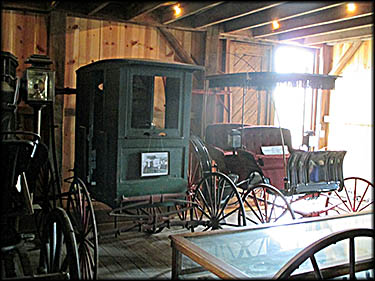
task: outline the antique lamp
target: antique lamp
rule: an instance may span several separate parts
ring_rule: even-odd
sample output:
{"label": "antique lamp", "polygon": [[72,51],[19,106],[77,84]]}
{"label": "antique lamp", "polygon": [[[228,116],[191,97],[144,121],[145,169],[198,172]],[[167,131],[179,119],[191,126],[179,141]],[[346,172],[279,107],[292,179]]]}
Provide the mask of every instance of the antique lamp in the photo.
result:
{"label": "antique lamp", "polygon": [[54,101],[55,93],[55,72],[51,70],[49,66],[52,62],[48,56],[43,55],[33,54],[25,62],[25,64],[31,64],[31,67],[27,68],[25,72],[26,86],[26,103],[33,105],[41,105],[55,102]]}
{"label": "antique lamp", "polygon": [[34,127],[36,133],[40,134],[41,126],[41,110],[48,105],[51,109],[53,107],[55,96],[55,72],[51,70],[49,66],[52,62],[48,56],[36,54],[32,54],[25,62],[25,64],[31,64],[31,67],[27,68],[24,73],[24,78],[25,102],[31,106],[34,110]]}
{"label": "antique lamp", "polygon": [[234,151],[239,148],[241,147],[241,133],[240,131],[236,129],[232,129],[229,136],[230,136],[230,142],[232,147]]}

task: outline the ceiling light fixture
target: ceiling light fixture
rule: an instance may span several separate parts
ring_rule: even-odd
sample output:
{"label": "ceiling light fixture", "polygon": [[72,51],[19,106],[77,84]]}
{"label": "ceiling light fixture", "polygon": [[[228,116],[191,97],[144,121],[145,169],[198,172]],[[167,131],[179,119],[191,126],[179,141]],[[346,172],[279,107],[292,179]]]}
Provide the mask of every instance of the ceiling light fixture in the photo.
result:
{"label": "ceiling light fixture", "polygon": [[356,9],[356,5],[353,3],[348,3],[347,6],[347,11],[350,12],[354,12]]}
{"label": "ceiling light fixture", "polygon": [[272,21],[272,26],[273,30],[280,28],[280,25],[278,21],[277,20],[273,20],[275,21]]}
{"label": "ceiling light fixture", "polygon": [[180,9],[179,4],[173,6],[175,16],[177,16],[181,14],[181,7]]}

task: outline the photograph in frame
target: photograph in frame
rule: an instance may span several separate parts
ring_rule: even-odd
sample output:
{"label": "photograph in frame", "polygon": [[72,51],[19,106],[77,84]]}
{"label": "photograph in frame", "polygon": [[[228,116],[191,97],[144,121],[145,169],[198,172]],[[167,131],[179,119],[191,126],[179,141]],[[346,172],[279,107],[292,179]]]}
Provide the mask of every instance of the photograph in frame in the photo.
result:
{"label": "photograph in frame", "polygon": [[169,153],[167,152],[149,152],[145,153],[141,153],[141,177],[154,176],[168,175],[169,171]]}

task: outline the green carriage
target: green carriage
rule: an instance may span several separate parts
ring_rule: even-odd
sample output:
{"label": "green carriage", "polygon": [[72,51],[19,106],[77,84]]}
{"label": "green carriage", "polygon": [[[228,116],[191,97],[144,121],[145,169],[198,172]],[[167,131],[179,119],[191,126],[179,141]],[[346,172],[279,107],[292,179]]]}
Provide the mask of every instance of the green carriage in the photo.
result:
{"label": "green carriage", "polygon": [[112,59],[99,61],[77,69],[76,129],[75,144],[75,173],[84,180],[92,197],[114,208],[111,214],[127,216],[131,219],[150,220],[150,209],[154,218],[159,206],[173,206],[180,202],[185,202],[188,180],[188,165],[190,126],[190,113],[193,71],[202,71],[203,67],[179,63],[171,63],[142,59]]}

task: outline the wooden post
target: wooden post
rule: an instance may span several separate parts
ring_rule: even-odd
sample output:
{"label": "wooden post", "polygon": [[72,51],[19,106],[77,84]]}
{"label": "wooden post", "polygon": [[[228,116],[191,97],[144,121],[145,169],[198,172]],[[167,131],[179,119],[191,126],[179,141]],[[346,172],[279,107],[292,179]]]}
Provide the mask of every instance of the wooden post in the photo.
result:
{"label": "wooden post", "polygon": [[[60,12],[52,11],[47,19],[47,51],[49,56],[53,62],[52,69],[55,70],[55,84],[56,88],[63,89],[64,87],[65,65],[65,47],[66,25],[66,14]],[[63,95],[55,95],[54,114],[54,119],[51,125],[56,125],[55,134],[57,162],[61,170],[62,164],[62,152],[63,148],[62,139],[63,134],[62,130],[63,126],[63,119],[64,97]]]}
{"label": "wooden post", "polygon": [[[324,131],[324,136],[320,137],[319,142],[319,149],[327,147],[328,143],[329,123],[324,121],[324,116],[329,116],[330,102],[330,90],[322,90],[321,105],[321,112],[320,116],[321,130]],[[322,59],[323,57],[322,66],[322,74],[329,74],[332,68],[333,47],[328,45],[324,44],[322,48]]]}
{"label": "wooden post", "polygon": [[[220,34],[218,26],[212,26],[207,29],[206,38],[205,57],[205,61],[206,75],[214,74],[218,74],[219,65],[220,49],[219,36]],[[202,133],[208,124],[216,123],[216,96],[205,96],[204,100],[203,109],[203,113],[206,114],[206,119],[202,118],[203,122],[202,123]]]}

